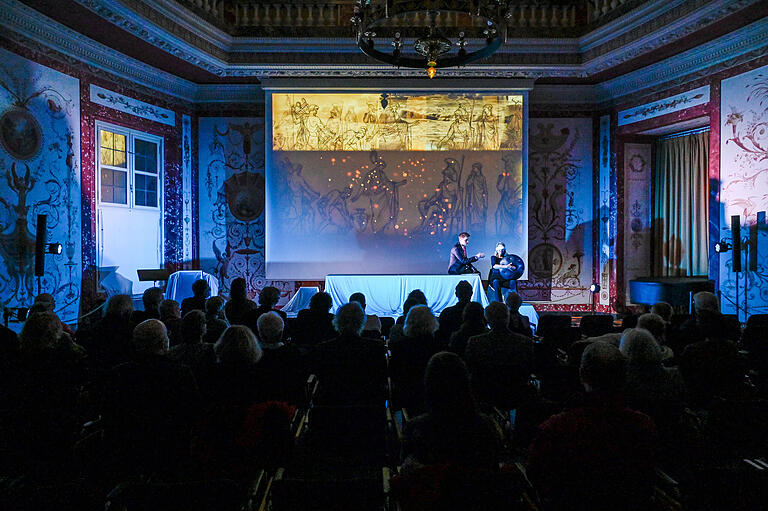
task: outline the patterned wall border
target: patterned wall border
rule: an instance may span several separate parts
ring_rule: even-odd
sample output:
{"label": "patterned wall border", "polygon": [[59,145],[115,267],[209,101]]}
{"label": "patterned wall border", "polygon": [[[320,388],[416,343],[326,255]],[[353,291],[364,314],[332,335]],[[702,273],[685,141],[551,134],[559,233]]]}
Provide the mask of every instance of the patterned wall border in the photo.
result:
{"label": "patterned wall border", "polygon": [[622,126],[664,115],[676,112],[681,110],[708,103],[710,98],[710,87],[707,85],[689,91],[674,95],[664,99],[620,111],[618,114],[618,125]]}
{"label": "patterned wall border", "polygon": [[182,264],[187,268],[193,260],[193,242],[192,237],[193,221],[192,223],[193,213],[192,170],[192,121],[189,115],[184,114],[182,117],[182,207],[183,229],[183,257]]}
{"label": "patterned wall border", "polygon": [[171,126],[175,126],[175,114],[173,111],[152,105],[121,94],[116,93],[99,86],[92,84],[90,86],[90,98],[91,102],[146,119],[154,121]]}
{"label": "patterned wall border", "polygon": [[599,118],[598,191],[598,208],[596,217],[599,226],[598,241],[598,247],[599,251],[597,259],[598,263],[599,280],[601,288],[599,299],[599,305],[610,305],[611,261],[615,259],[615,250],[612,242],[614,234],[612,230],[611,219],[611,199],[613,194],[611,187],[611,130],[610,115],[604,115]]}

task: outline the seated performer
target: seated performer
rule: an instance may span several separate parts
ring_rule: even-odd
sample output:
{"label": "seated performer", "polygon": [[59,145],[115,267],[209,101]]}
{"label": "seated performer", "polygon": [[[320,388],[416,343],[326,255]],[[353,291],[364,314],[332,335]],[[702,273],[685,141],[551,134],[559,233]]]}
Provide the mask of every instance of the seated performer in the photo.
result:
{"label": "seated performer", "polygon": [[471,264],[486,256],[481,252],[472,257],[468,257],[466,248],[470,235],[468,232],[461,232],[458,236],[458,243],[451,248],[448,274],[454,275],[476,273],[480,272]]}
{"label": "seated performer", "polygon": [[504,243],[501,241],[497,243],[494,255],[491,256],[491,268],[488,279],[490,286],[495,290],[496,296],[496,301],[504,302],[502,294],[502,287],[506,287],[513,291],[517,291],[516,281],[505,277],[502,273],[509,274],[501,271],[505,269],[513,271],[517,269],[516,265],[507,262],[505,258],[506,254],[506,248]]}

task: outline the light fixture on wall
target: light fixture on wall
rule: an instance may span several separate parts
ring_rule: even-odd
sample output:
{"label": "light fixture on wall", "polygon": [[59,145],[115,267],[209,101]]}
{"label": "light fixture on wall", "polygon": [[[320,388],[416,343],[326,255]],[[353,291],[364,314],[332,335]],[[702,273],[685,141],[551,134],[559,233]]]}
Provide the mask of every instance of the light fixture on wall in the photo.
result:
{"label": "light fixture on wall", "polygon": [[597,294],[600,292],[601,288],[600,284],[595,282],[596,283],[592,283],[589,289],[592,298],[591,305],[591,311],[594,316],[595,315]]}
{"label": "light fixture on wall", "polygon": [[58,255],[62,253],[62,245],[59,243],[49,243],[46,248],[46,252],[47,254],[51,254]]}
{"label": "light fixture on wall", "polygon": [[[400,67],[425,69],[429,78],[433,78],[439,68],[462,66],[491,55],[506,41],[506,20],[509,13],[507,0],[357,0],[351,22],[355,28],[357,45],[362,52],[376,60]],[[454,45],[459,49],[454,53],[450,52]]]}
{"label": "light fixture on wall", "polygon": [[716,253],[725,253],[731,250],[732,246],[725,238],[714,244],[714,249]]}

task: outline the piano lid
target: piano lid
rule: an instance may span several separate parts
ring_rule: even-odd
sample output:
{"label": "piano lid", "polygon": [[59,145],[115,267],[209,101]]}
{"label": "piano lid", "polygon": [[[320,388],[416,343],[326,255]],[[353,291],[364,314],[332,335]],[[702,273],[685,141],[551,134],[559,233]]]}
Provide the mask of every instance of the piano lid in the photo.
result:
{"label": "piano lid", "polygon": [[630,280],[630,303],[652,305],[658,302],[663,301],[675,306],[689,306],[691,294],[703,291],[714,292],[714,282],[706,277],[692,277],[647,277]]}

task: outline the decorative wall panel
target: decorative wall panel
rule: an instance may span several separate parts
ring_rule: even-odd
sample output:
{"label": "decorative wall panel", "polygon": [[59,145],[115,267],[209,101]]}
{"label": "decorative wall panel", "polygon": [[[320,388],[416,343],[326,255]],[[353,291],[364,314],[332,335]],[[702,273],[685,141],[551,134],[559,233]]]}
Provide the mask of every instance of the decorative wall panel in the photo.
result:
{"label": "decorative wall panel", "polygon": [[621,126],[657,117],[704,104],[708,103],[710,98],[710,87],[707,85],[666,98],[618,112],[618,125]]}
{"label": "decorative wall panel", "polygon": [[590,286],[593,278],[593,217],[592,118],[569,118],[565,119],[531,119],[529,146],[529,281],[520,283],[519,289],[525,301],[549,302],[548,308],[591,304]]}
{"label": "decorative wall panel", "polygon": [[615,223],[615,209],[612,205],[613,198],[611,183],[611,136],[610,115],[603,115],[599,121],[599,183],[598,192],[599,202],[598,207],[599,235],[599,281],[601,288],[599,296],[599,304],[605,306],[610,305],[610,292],[612,272],[611,266],[615,260],[615,233],[612,227]]}
{"label": "decorative wall panel", "polygon": [[649,276],[651,272],[651,236],[650,232],[651,212],[651,170],[652,148],[651,144],[625,143],[623,152],[624,156],[623,166],[624,176],[624,233],[623,260],[624,278],[626,303],[630,304],[629,289],[629,281],[635,278]]}
{"label": "decorative wall panel", "polygon": [[42,291],[53,294],[56,300],[56,312],[66,322],[77,318],[80,296],[81,265],[80,160],[80,110],[79,83],[77,79],[33,62],[4,50],[0,50],[0,186],[0,305],[7,307],[29,306],[37,292],[37,284],[34,275],[34,256],[36,215],[47,215],[47,243],[60,242],[64,249],[60,255],[47,255],[45,276],[41,280]]}
{"label": "decorative wall panel", "polygon": [[[742,237],[749,236],[745,228],[755,224],[758,212],[768,210],[768,111],[768,65],[724,80],[721,84],[720,133],[720,232],[722,237],[731,238],[730,219],[731,215],[741,215]],[[743,270],[738,277],[739,308],[743,313],[746,304],[749,313],[768,313],[768,252],[759,249],[757,271],[749,271],[743,260]],[[720,287],[722,294],[722,310],[727,313],[736,313],[737,275],[733,270],[732,252],[720,254]],[[765,228],[760,228],[758,249],[767,247]]]}
{"label": "decorative wall panel", "polygon": [[200,231],[199,253],[201,269],[214,275],[219,279],[221,293],[228,297],[231,280],[241,277],[247,281],[249,297],[255,297],[264,286],[272,285],[281,290],[281,304],[289,300],[295,291],[295,283],[291,281],[266,281],[265,275],[264,202],[265,198],[264,163],[264,118],[199,118],[199,219]]}

